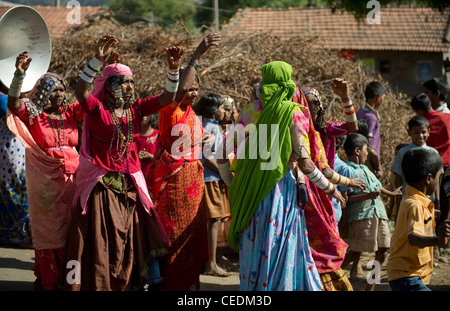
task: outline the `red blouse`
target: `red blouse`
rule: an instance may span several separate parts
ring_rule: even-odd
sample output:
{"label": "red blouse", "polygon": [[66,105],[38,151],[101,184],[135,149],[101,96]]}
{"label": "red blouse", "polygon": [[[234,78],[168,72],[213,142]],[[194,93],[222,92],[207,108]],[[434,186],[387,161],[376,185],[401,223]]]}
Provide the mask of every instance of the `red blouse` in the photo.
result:
{"label": "red blouse", "polygon": [[[141,136],[136,140],[137,148],[138,152],[142,150],[148,152],[153,155],[156,153],[157,145],[157,140],[159,136],[159,131],[155,129],[154,129],[152,133],[150,135],[146,136]],[[148,174],[152,160],[146,159],[141,159],[141,165],[142,171],[146,177],[147,173]]]}
{"label": "red blouse", "polygon": [[[133,174],[141,169],[136,142],[136,140],[140,137],[142,116],[153,114],[160,110],[161,106],[158,101],[159,95],[142,99],[136,100],[131,107],[133,131],[133,142],[127,148],[127,152],[121,157],[119,157],[117,147],[121,143],[117,141],[118,135],[118,130],[114,123],[110,113],[98,99],[91,94],[85,102],[80,102],[86,113],[85,124],[89,129],[89,151],[95,165],[102,167],[110,171]],[[118,119],[126,138],[128,134],[128,130],[127,117],[124,113],[124,117]],[[118,158],[121,159],[118,161],[113,161]]]}
{"label": "red blouse", "polygon": [[52,117],[45,111],[32,119],[33,124],[30,124],[29,115],[24,102],[22,100],[22,107],[14,112],[27,127],[37,144],[44,150],[46,154],[54,158],[63,160],[65,167],[65,173],[70,174],[75,173],[79,163],[79,157],[75,148],[78,144],[78,135],[77,122],[83,120],[84,114],[80,105],[78,102],[68,105],[68,108],[63,111],[62,116],[62,120]]}

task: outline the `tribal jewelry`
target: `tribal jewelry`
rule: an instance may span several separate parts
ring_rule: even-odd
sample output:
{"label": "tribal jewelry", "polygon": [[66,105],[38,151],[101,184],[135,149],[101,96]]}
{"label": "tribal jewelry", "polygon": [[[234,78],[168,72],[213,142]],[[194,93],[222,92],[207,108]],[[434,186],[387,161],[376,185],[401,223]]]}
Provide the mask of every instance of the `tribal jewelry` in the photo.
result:
{"label": "tribal jewelry", "polygon": [[94,57],[86,66],[80,76],[81,79],[88,83],[92,83],[96,75],[97,75],[103,64],[103,62],[96,57]]}
{"label": "tribal jewelry", "polygon": [[329,181],[317,167],[315,167],[313,171],[310,174],[306,174],[306,177],[320,189],[324,191],[328,194],[332,194],[335,192],[335,188],[333,184]]}
{"label": "tribal jewelry", "polygon": [[136,93],[132,92],[130,98],[125,102],[124,98],[123,100],[123,95],[122,91],[121,86],[118,86],[114,88],[114,93],[113,97],[115,98],[117,104],[116,107],[121,107],[125,109],[128,109],[134,103],[135,99],[135,94]]}
{"label": "tribal jewelry", "polygon": [[62,131],[63,132],[63,136],[61,140],[61,131],[62,130],[64,129],[64,119],[62,115],[61,116],[60,118],[55,118],[59,120],[60,120],[60,124],[58,128],[56,130],[58,132],[55,132],[55,130],[56,126],[54,126],[53,122],[53,118],[50,117],[50,115],[48,115],[50,126],[56,138],[56,145],[57,147],[61,147],[64,145],[65,137],[64,131]]}
{"label": "tribal jewelry", "polygon": [[346,98],[348,99],[342,99],[344,110],[346,122],[356,122],[357,120],[357,118],[355,110],[350,97]]}
{"label": "tribal jewelry", "polygon": [[[124,130],[115,113],[115,109],[109,104],[108,107],[112,120],[114,124],[114,130],[113,135],[111,139],[110,145],[109,152],[110,159],[114,162],[120,162],[122,163],[126,161],[131,151],[130,145],[131,146],[133,142],[134,129],[133,126],[133,121],[131,108],[126,109],[127,125],[127,135],[125,135]],[[116,140],[116,145],[117,157],[113,157],[113,152],[114,140]],[[117,137],[115,136],[117,132]]]}
{"label": "tribal jewelry", "polygon": [[168,79],[166,83],[166,89],[168,92],[175,93],[177,92],[179,84],[179,69],[170,69],[169,67],[168,72]]}

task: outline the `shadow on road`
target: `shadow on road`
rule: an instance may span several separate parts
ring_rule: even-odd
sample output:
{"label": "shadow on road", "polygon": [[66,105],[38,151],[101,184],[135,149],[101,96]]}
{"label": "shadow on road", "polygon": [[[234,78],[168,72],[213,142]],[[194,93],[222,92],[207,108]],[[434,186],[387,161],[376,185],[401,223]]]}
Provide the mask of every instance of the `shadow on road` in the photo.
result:
{"label": "shadow on road", "polygon": [[0,258],[0,267],[5,268],[17,269],[26,270],[32,270],[34,265],[32,262],[19,260],[20,259],[10,258]]}

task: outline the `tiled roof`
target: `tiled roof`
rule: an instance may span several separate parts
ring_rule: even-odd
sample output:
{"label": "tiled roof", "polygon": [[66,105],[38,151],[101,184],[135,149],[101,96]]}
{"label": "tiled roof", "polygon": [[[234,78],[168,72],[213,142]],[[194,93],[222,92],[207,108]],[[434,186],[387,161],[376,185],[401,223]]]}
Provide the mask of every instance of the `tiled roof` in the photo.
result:
{"label": "tiled roof", "polygon": [[368,24],[365,18],[358,22],[351,13],[336,10],[334,14],[330,8],[299,8],[277,9],[240,9],[228,24],[224,26],[222,31],[224,35],[249,34],[261,31],[268,31],[281,37],[288,38],[292,36],[319,37],[320,46],[327,48],[340,49],[367,50],[387,50],[437,52],[449,52],[450,44],[445,38],[450,39],[449,28],[450,9],[442,12],[429,8],[401,6],[396,8],[392,7],[381,7],[380,16],[380,24]]}
{"label": "tiled roof", "polygon": [[[69,24],[67,21],[67,16],[71,11],[72,9],[65,6],[61,6],[57,7],[53,6],[32,6],[32,8],[39,12],[43,18],[46,22],[52,37],[55,38],[60,37],[72,27],[80,26],[76,24]],[[96,15],[100,13],[105,13],[108,11],[97,6],[80,6],[80,20],[81,24],[85,23],[91,18]],[[0,6],[0,17],[8,10],[12,7],[8,7]]]}

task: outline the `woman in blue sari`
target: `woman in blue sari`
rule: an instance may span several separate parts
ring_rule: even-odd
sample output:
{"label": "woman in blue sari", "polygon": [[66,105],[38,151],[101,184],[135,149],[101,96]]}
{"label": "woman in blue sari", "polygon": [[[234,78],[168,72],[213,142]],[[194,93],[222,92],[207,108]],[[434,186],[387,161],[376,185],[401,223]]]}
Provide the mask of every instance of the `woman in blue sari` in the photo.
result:
{"label": "woman in blue sari", "polygon": [[[292,67],[285,62],[275,61],[262,66],[261,100],[243,109],[240,114],[238,124],[246,126],[252,123],[256,125],[256,135],[249,135],[243,156],[238,149],[236,156],[237,164],[230,188],[230,201],[232,218],[228,237],[231,245],[239,251],[240,263],[240,290],[295,291],[306,291],[323,290],[319,274],[311,253],[309,245],[304,213],[301,207],[305,202],[298,201],[298,180],[315,172],[316,167],[309,157],[308,129],[310,125],[302,107],[291,100],[296,88],[292,78]],[[342,200],[340,194],[321,172],[317,172],[318,184],[325,190]],[[251,152],[251,146],[258,146],[258,155]],[[266,160],[261,151],[270,153],[270,158]],[[296,169],[297,161],[301,172]]]}

